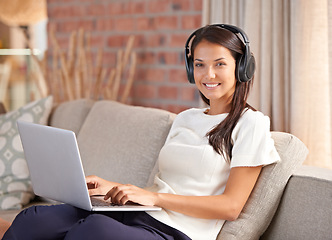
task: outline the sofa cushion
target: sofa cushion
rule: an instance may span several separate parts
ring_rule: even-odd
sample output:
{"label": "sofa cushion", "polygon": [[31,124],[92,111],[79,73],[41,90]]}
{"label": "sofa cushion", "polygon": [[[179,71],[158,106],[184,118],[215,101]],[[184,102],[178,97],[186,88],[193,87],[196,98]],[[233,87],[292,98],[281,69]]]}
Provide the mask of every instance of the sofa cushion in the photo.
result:
{"label": "sofa cushion", "polygon": [[17,110],[4,114],[0,116],[0,209],[17,209],[28,203],[34,196],[32,189],[27,166],[24,156],[23,150],[17,128],[16,121],[18,120],[42,124],[46,125],[52,106],[53,97],[49,97],[35,101]]}
{"label": "sofa cushion", "polygon": [[291,240],[295,239],[308,240],[310,239],[321,240],[331,239],[332,209],[332,172],[330,169],[326,169],[309,166],[301,166],[290,179],[288,183],[276,213],[271,223],[261,239],[268,240]]}
{"label": "sofa cushion", "polygon": [[49,122],[50,126],[70,130],[78,134],[81,127],[85,120],[85,119],[94,103],[94,100],[84,99],[78,99],[80,100],[75,100],[62,103],[54,108],[52,115],[50,117]]}
{"label": "sofa cushion", "polygon": [[238,219],[234,221],[226,221],[217,239],[228,240],[238,240],[242,239],[251,240],[256,240],[262,235],[269,225],[275,213],[288,180],[297,167],[299,167],[305,159],[308,153],[306,146],[297,138],[290,134],[278,132],[272,132],[272,138],[274,139],[276,148],[280,156],[281,161],[263,168],[255,187]]}
{"label": "sofa cushion", "polygon": [[108,180],[126,184],[134,184],[140,187],[146,186],[148,179],[158,157],[159,152],[165,141],[172,123],[172,114],[163,110],[125,105],[114,101],[100,101],[95,103],[87,117],[78,135],[78,143],[80,150],[84,169],[86,175],[96,175]]}

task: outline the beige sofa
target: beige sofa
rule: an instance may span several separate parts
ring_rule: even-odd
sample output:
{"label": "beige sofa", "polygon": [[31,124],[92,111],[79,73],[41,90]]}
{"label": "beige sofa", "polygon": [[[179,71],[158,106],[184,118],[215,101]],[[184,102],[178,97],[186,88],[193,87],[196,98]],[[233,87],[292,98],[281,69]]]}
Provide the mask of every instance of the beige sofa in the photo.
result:
{"label": "beige sofa", "polygon": [[[220,233],[218,239],[258,239],[271,240],[278,239],[282,240],[307,239],[332,239],[332,170],[301,166],[307,154],[307,150],[303,143],[293,135],[279,132],[272,132],[276,147],[282,159],[280,163],[265,167],[249,200],[239,218],[235,221],[226,223]],[[136,107],[109,101],[94,101],[82,99],[64,103],[54,108],[49,119],[49,125],[74,131],[77,135],[78,142],[86,175],[93,174],[117,182],[134,184],[142,187],[152,184],[154,175],[158,169],[156,162],[160,150],[163,145],[175,115],[167,111],[150,108]],[[0,211],[0,217],[12,222],[19,210]],[[40,204],[40,198],[36,200],[32,204]]]}

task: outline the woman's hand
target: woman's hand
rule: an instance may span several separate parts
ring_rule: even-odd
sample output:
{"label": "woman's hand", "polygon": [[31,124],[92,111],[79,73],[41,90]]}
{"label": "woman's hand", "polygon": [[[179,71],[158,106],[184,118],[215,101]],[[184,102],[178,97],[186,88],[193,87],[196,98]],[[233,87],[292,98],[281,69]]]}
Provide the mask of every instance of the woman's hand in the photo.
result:
{"label": "woman's hand", "polygon": [[93,176],[88,176],[86,177],[86,181],[89,193],[90,196],[95,195],[106,195],[107,192],[115,186],[117,185],[117,183],[111,182],[96,176],[91,175]]}
{"label": "woman's hand", "polygon": [[126,185],[108,181],[99,177],[95,176],[87,176],[86,181],[88,188],[89,194],[90,196],[95,195],[105,195],[105,200],[110,199],[112,203],[123,205],[129,202],[134,202],[143,205],[148,205],[150,206],[155,205],[155,201],[157,197],[157,194],[148,191],[130,184],[126,184]]}
{"label": "woman's hand", "polygon": [[110,190],[108,192],[105,196],[105,200],[109,199],[110,198],[112,203],[123,205],[127,203],[128,202],[132,202],[144,205],[154,206],[156,202],[158,194],[143,189],[133,185],[128,184],[122,185],[124,184],[120,184],[115,186]]}

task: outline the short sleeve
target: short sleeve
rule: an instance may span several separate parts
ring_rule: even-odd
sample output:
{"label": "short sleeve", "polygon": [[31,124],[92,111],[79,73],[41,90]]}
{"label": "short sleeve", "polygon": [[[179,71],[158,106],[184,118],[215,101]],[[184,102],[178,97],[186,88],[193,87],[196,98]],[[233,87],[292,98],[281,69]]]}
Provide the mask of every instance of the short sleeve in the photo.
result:
{"label": "short sleeve", "polygon": [[232,135],[233,144],[232,157],[230,167],[248,167],[263,166],[271,164],[281,160],[275,148],[273,139],[271,138],[270,127],[270,121],[269,117],[263,115],[261,112],[257,111],[247,110],[240,119],[238,123],[234,129]]}

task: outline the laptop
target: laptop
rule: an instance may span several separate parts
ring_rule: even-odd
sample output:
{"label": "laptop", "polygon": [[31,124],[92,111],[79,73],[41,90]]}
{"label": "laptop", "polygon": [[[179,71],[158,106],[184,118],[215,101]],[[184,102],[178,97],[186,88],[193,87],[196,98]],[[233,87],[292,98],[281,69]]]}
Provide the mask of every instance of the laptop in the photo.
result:
{"label": "laptop", "polygon": [[[36,195],[51,199],[90,211],[157,211],[162,209],[160,207],[152,206],[145,206],[137,204],[114,205],[109,201],[105,201],[102,196],[89,196],[88,190],[75,133],[71,131],[22,121],[18,121],[17,124],[25,156],[29,170],[33,189]],[[96,206],[93,202],[99,202]]]}

